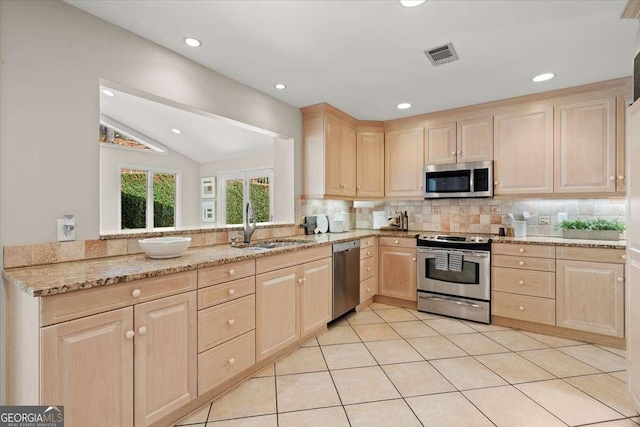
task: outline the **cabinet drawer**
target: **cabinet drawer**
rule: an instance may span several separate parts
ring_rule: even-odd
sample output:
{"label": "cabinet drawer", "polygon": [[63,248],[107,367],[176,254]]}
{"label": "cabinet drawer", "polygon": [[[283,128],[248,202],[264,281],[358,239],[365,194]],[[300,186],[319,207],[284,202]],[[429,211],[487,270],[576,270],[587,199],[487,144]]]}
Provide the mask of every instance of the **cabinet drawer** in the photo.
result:
{"label": "cabinet drawer", "polygon": [[556,258],[559,259],[571,260],[590,261],[598,262],[617,263],[621,264],[626,262],[625,250],[598,248],[561,247],[559,245],[556,249]]}
{"label": "cabinet drawer", "polygon": [[360,282],[360,303],[364,302],[372,297],[377,294],[377,288],[374,276]]}
{"label": "cabinet drawer", "polygon": [[250,295],[255,293],[255,276],[249,277],[205,288],[198,291],[198,309],[203,309],[226,302]]}
{"label": "cabinet drawer", "polygon": [[360,260],[365,259],[371,257],[375,256],[374,255],[377,251],[377,245],[374,245],[363,248],[362,246],[360,249]]}
{"label": "cabinet drawer", "polygon": [[491,305],[492,315],[501,316],[510,318],[551,325],[555,325],[555,300],[528,296],[516,295],[499,292],[492,292],[492,298]]}
{"label": "cabinet drawer", "polygon": [[196,289],[197,285],[197,275],[196,270],[149,278],[96,288],[44,297],[42,298],[41,327],[94,314],[128,306]]}
{"label": "cabinet drawer", "polygon": [[278,255],[261,257],[256,260],[256,270],[258,274],[271,271],[282,269],[287,267],[294,266],[320,259],[332,257],[332,246],[329,245],[319,247],[306,249],[302,249]]}
{"label": "cabinet drawer", "polygon": [[214,348],[198,355],[198,396],[203,394],[217,385],[230,378],[235,374],[255,364],[255,330],[243,335]]}
{"label": "cabinet drawer", "polygon": [[493,290],[525,295],[549,298],[555,298],[555,273],[538,271],[513,269],[494,267],[492,269],[492,281],[491,285]]}
{"label": "cabinet drawer", "polygon": [[251,295],[246,297],[204,310],[198,312],[198,352],[202,352],[226,341],[249,331],[255,329],[255,296]]}
{"label": "cabinet drawer", "polygon": [[372,256],[371,258],[367,258],[360,261],[360,281],[362,281],[371,277],[373,277],[374,273],[374,259]]}
{"label": "cabinet drawer", "polygon": [[360,242],[361,244],[361,249],[373,247],[376,243],[376,237],[369,237],[365,238],[362,238]]}
{"label": "cabinet drawer", "polygon": [[555,258],[555,246],[536,245],[509,243],[510,244],[500,243],[494,243],[492,246],[492,253],[495,255],[507,255],[531,257],[546,258]]}
{"label": "cabinet drawer", "polygon": [[554,272],[555,270],[555,259],[535,258],[530,258],[523,256],[494,255],[492,258],[492,266],[497,267],[502,267],[529,270],[534,270]]}
{"label": "cabinet drawer", "polygon": [[380,237],[379,246],[389,246],[412,247],[417,247],[417,240],[414,238],[404,238],[384,237]]}
{"label": "cabinet drawer", "polygon": [[233,280],[255,275],[255,260],[248,260],[239,262],[220,265],[204,268],[198,270],[198,287],[202,288]]}

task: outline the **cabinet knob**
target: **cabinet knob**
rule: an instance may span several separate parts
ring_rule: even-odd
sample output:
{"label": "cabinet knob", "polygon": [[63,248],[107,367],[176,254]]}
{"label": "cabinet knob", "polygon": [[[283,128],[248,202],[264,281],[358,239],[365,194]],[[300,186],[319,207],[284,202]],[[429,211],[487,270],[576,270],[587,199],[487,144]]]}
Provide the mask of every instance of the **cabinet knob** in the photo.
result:
{"label": "cabinet knob", "polygon": [[233,289],[229,289],[228,292],[229,295],[233,295],[235,294],[235,290]]}
{"label": "cabinet knob", "polygon": [[126,332],[125,336],[127,339],[131,339],[135,336],[135,332],[131,330]]}
{"label": "cabinet knob", "polygon": [[520,248],[519,251],[520,253],[524,253],[525,251],[525,249],[524,248]]}
{"label": "cabinet knob", "polygon": [[371,255],[371,251],[367,251],[367,255]]}
{"label": "cabinet knob", "polygon": [[624,180],[625,178],[625,176],[623,175],[619,175],[618,178],[620,180]]}
{"label": "cabinet knob", "polygon": [[132,296],[136,298],[140,296],[141,295],[141,291],[138,289],[136,289],[132,291]]}
{"label": "cabinet knob", "polygon": [[399,244],[399,241],[397,240],[395,240],[395,244]]}
{"label": "cabinet knob", "polygon": [[456,155],[456,153],[457,152],[453,151],[451,153],[452,157],[454,155]]}
{"label": "cabinet knob", "polygon": [[235,270],[234,269],[230,269],[229,271],[229,275],[233,276],[235,274]]}
{"label": "cabinet knob", "polygon": [[617,178],[614,176],[610,176],[609,179],[613,181],[614,180]]}
{"label": "cabinet knob", "polygon": [[369,288],[367,288],[367,292],[370,292],[372,290]]}
{"label": "cabinet knob", "polygon": [[521,279],[518,283],[520,284],[518,285],[524,285],[524,281],[522,280]]}
{"label": "cabinet knob", "polygon": [[622,255],[621,257],[622,259],[626,259],[626,255]]}
{"label": "cabinet knob", "polygon": [[302,284],[303,280],[301,277],[299,280],[298,278],[298,283],[301,284]]}
{"label": "cabinet knob", "polygon": [[462,151],[458,151],[457,154],[460,155],[462,154]]}
{"label": "cabinet knob", "polygon": [[525,311],[525,308],[523,306],[519,306],[519,310],[521,311]]}
{"label": "cabinet knob", "polygon": [[306,283],[307,278],[305,277],[302,278],[303,283]]}
{"label": "cabinet knob", "polygon": [[143,326],[144,327],[140,327],[138,332],[139,332],[140,335],[145,335],[147,331],[147,328]]}
{"label": "cabinet knob", "polygon": [[494,181],[494,185],[498,185],[500,183],[498,181]]}
{"label": "cabinet knob", "polygon": [[415,256],[414,258],[413,256],[412,261],[414,261],[415,263],[416,259]]}
{"label": "cabinet knob", "polygon": [[361,186],[358,185],[357,188],[359,191],[361,188]]}
{"label": "cabinet knob", "polygon": [[367,245],[371,244],[371,241],[367,241],[366,243]]}
{"label": "cabinet knob", "polygon": [[619,282],[623,282],[624,280],[624,278],[622,277],[618,277],[617,280]]}
{"label": "cabinet knob", "polygon": [[524,264],[524,261],[520,261],[519,264],[520,266],[524,266],[525,262]]}
{"label": "cabinet knob", "polygon": [[234,319],[230,319],[229,321],[228,319],[228,323],[230,326],[234,325],[235,321]]}
{"label": "cabinet knob", "polygon": [[235,359],[234,358],[230,358],[228,361],[230,365],[233,365],[235,363]]}
{"label": "cabinet knob", "polygon": [[371,269],[371,267],[367,267],[367,271],[370,271]]}

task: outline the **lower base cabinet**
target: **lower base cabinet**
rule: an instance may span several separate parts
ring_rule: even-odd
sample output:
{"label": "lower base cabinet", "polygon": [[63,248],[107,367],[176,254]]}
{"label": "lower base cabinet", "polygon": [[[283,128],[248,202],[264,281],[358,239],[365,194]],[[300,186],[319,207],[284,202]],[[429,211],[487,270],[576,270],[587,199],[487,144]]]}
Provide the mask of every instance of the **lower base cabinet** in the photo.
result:
{"label": "lower base cabinet", "polygon": [[389,297],[412,301],[417,301],[417,282],[416,247],[402,247],[382,246],[382,241],[379,250],[379,271],[378,294]]}

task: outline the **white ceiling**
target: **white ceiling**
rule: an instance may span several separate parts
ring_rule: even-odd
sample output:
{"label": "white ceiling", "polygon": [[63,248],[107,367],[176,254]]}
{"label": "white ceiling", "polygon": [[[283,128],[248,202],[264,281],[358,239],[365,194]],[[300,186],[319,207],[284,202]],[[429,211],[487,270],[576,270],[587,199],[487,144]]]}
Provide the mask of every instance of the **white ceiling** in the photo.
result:
{"label": "white ceiling", "polygon": [[[100,106],[101,114],[113,119],[142,134],[200,163],[204,163],[262,154],[273,153],[274,141],[273,137],[197,114],[149,100],[110,88],[108,89],[116,95],[111,98],[100,91]],[[173,127],[183,132],[179,135],[172,132]]]}
{"label": "white ceiling", "polygon": [[[404,8],[395,0],[366,0],[230,1],[87,1],[67,0],[71,4],[177,52],[208,67],[298,107],[326,101],[360,119],[384,120],[632,75],[637,21],[619,19],[626,0],[468,0],[446,1],[430,0],[415,9]],[[460,61],[433,68],[422,51],[452,41]],[[530,78],[544,72],[554,72],[557,78],[544,83],[533,83]],[[182,42],[185,36],[198,37],[204,44],[199,48],[189,48]],[[401,111],[394,107],[401,102],[410,102],[414,107]],[[272,88],[278,81],[288,85],[283,92]]]}

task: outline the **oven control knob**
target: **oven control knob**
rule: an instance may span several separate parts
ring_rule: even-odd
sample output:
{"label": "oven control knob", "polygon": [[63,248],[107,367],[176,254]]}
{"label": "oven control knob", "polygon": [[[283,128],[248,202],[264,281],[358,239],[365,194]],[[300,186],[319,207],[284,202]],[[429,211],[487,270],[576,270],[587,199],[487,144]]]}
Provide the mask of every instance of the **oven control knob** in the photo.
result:
{"label": "oven control knob", "polygon": [[521,311],[525,311],[525,308],[523,306],[519,306],[519,310]]}
{"label": "oven control knob", "polygon": [[525,262],[524,264],[524,261],[520,261],[519,264],[520,266],[524,266]]}
{"label": "oven control knob", "polygon": [[521,279],[518,283],[520,284],[518,285],[524,285],[524,281],[522,280]]}
{"label": "oven control knob", "polygon": [[524,248],[520,248],[519,251],[520,253],[524,253],[525,251],[525,249]]}

